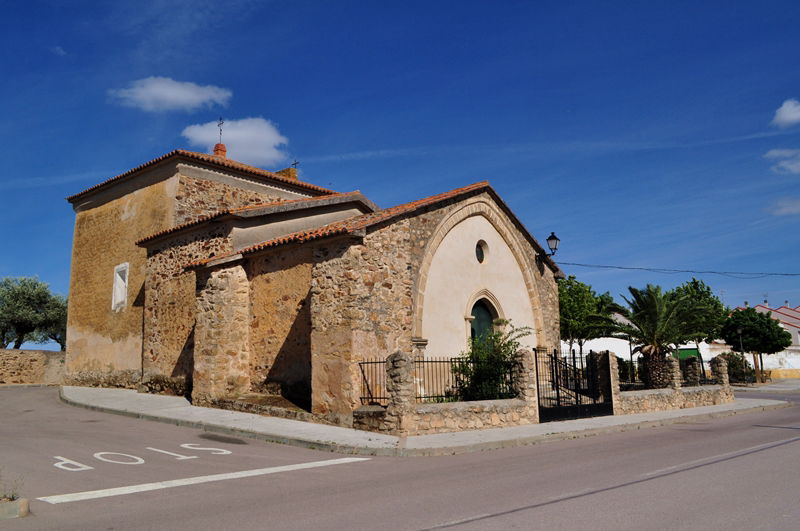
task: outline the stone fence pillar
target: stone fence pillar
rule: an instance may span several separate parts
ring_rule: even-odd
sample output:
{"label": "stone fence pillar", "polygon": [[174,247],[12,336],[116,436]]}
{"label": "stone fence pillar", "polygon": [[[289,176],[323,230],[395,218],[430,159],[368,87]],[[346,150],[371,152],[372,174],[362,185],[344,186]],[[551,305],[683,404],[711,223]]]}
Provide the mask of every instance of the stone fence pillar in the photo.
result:
{"label": "stone fence pillar", "polygon": [[673,355],[668,355],[666,359],[667,371],[669,378],[669,387],[676,390],[681,388],[681,384],[682,376],[680,369],[680,364],[678,360]]}
{"label": "stone fence pillar", "polygon": [[616,354],[607,350],[605,353],[608,357],[607,362],[601,364],[608,367],[609,384],[610,395],[609,399],[611,402],[613,415],[621,414],[621,401],[620,394],[619,373],[618,360]]}
{"label": "stone fence pillar", "polygon": [[710,363],[712,374],[721,386],[730,386],[727,361],[721,356],[716,356],[710,360]]}
{"label": "stone fence pillar", "polygon": [[536,367],[535,366],[536,361],[533,353],[530,350],[523,349],[516,351],[514,359],[513,380],[514,389],[520,399],[536,404],[538,400],[537,384],[535,376]]}
{"label": "stone fence pillar", "polygon": [[537,373],[537,354],[527,349],[520,349],[515,354],[513,360],[512,379],[513,386],[518,398],[526,403],[525,409],[525,413],[520,413],[520,416],[524,416],[530,423],[539,423],[539,417],[538,390]]}
{"label": "stone fence pillar", "polygon": [[394,433],[400,436],[406,436],[413,427],[409,425],[412,418],[409,414],[415,403],[414,366],[414,356],[410,353],[399,351],[388,356],[386,360],[386,384],[389,401],[384,419],[384,430]]}
{"label": "stone fence pillar", "polygon": [[686,378],[688,385],[693,386],[699,386],[700,382],[700,366],[698,359],[695,357],[690,357],[686,359]]}

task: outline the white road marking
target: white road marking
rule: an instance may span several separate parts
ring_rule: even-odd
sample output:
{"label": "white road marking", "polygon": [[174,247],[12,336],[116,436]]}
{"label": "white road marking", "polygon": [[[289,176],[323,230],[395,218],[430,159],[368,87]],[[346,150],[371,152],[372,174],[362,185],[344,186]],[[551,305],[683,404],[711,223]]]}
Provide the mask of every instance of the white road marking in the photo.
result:
{"label": "white road marking", "polygon": [[158,452],[168,455],[174,456],[178,460],[182,460],[198,458],[198,456],[188,456],[151,447],[146,447],[146,449],[151,451]]}
{"label": "white road marking", "polygon": [[800,436],[789,439],[770,442],[730,452],[715,455],[695,460],[689,461],[676,465],[642,474],[642,478],[656,475],[682,468],[690,467],[690,466],[707,462],[712,462],[719,459],[727,457],[735,456],[739,454],[746,454],[750,452],[768,448],[800,440]]}
{"label": "white road marking", "polygon": [[[92,455],[99,460],[111,463],[129,465],[137,465],[145,463],[144,459],[140,458],[140,457],[128,454],[113,452],[99,452]],[[125,458],[129,458],[133,461],[121,461],[109,458],[104,456],[112,456],[121,456]]]}
{"label": "white road marking", "polygon": [[319,461],[236,472],[201,476],[107,489],[41,497],[36,499],[53,504],[66,503],[149,491],[211,482],[252,477],[290,471],[323,467],[369,460],[369,458],[341,458],[329,460]]}

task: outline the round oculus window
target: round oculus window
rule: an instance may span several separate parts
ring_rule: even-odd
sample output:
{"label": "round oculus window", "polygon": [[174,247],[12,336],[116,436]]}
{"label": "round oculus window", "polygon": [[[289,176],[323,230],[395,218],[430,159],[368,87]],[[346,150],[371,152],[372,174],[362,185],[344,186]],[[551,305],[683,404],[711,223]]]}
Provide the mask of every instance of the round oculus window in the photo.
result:
{"label": "round oculus window", "polygon": [[476,258],[479,263],[483,263],[488,253],[488,247],[485,241],[481,240],[477,242],[475,249]]}

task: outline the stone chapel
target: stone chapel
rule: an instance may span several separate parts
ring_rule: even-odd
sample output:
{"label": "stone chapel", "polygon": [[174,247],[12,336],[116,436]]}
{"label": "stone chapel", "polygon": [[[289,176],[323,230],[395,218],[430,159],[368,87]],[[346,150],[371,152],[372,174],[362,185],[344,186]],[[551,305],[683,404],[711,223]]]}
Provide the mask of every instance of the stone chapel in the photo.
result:
{"label": "stone chapel", "polygon": [[497,317],[534,330],[525,340],[529,347],[555,347],[559,340],[557,278],[562,272],[488,183],[484,181],[383,210],[358,191],[339,193],[298,179],[295,168],[272,172],[228,159],[225,146],[218,143],[212,155],[177,149],[68,198],[76,214],[70,280],[66,365],[69,384],[136,388],[144,392],[165,392],[190,396],[195,405],[208,405],[247,394],[278,392],[297,406],[331,422],[347,425],[359,403],[358,362],[401,351],[420,356],[455,356],[466,349],[469,337],[488,328]]}

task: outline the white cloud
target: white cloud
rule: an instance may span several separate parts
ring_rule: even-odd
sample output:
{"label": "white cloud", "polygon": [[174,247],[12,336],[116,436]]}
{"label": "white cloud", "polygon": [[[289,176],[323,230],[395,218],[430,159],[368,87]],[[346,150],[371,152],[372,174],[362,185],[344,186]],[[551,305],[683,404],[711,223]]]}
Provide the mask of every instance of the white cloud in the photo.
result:
{"label": "white cloud", "polygon": [[232,96],[232,92],[227,89],[211,85],[202,86],[191,82],[181,82],[165,77],[150,77],[133,81],[128,88],[109,90],[109,95],[123,105],[138,108],[145,111],[153,112],[173,110],[179,110],[190,111],[204,106],[209,107],[215,104],[226,106]]}
{"label": "white cloud", "polygon": [[781,128],[785,128],[793,125],[800,124],[800,101],[793,99],[786,99],[783,103],[776,111],[772,123],[774,125]]}
{"label": "white cloud", "polygon": [[800,174],[800,149],[772,149],[764,155],[766,159],[777,161],[771,168],[774,172],[781,173]]}
{"label": "white cloud", "polygon": [[800,199],[796,198],[784,198],[777,201],[772,212],[773,214],[778,216],[785,215],[800,215]]}
{"label": "white cloud", "polygon": [[62,57],[67,55],[67,52],[60,46],[54,46],[50,48],[50,51],[54,54]]}
{"label": "white cloud", "polygon": [[[287,154],[278,148],[288,144],[288,139],[281,135],[274,123],[259,117],[237,120],[225,121],[223,128],[223,141],[226,145],[228,158],[255,165],[262,166],[274,164],[286,159]],[[210,154],[213,150],[213,146],[219,141],[219,131],[216,120],[208,123],[191,125],[182,130],[182,134],[191,144],[204,147]]]}

